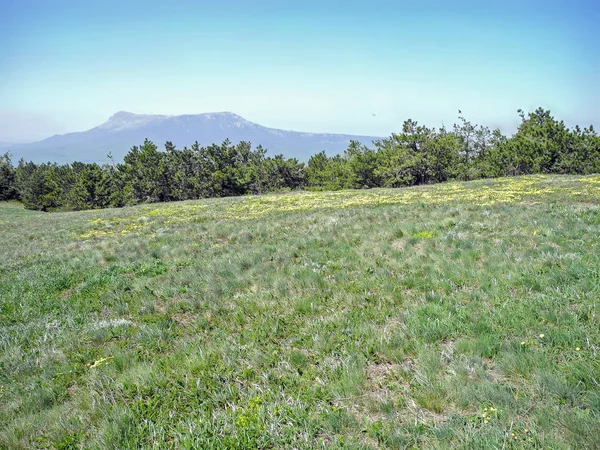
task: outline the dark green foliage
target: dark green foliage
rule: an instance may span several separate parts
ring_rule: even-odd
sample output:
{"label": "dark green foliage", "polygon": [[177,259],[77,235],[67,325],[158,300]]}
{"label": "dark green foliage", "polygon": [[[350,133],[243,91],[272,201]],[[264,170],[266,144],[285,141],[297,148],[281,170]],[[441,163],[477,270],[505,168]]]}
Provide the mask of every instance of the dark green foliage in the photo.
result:
{"label": "dark green foliage", "polygon": [[378,155],[376,151],[365,146],[356,141],[352,141],[345,153],[345,157],[348,161],[348,165],[350,170],[351,182],[353,188],[370,188],[377,187],[382,185],[382,179],[377,172],[378,164]]}
{"label": "dark green foliage", "polygon": [[71,196],[69,204],[75,209],[78,210],[106,207],[110,205],[110,184],[109,179],[106,174],[98,164],[91,164],[73,163],[72,167],[75,177],[75,181],[70,192]]}
{"label": "dark green foliage", "polygon": [[573,130],[568,129],[562,121],[556,121],[549,111],[539,108],[534,112],[526,115],[519,110],[522,122],[514,136],[508,139],[500,137],[496,138],[496,142],[485,159],[486,169],[483,173],[484,176],[513,175],[540,173],[575,174],[586,174],[597,173],[600,169],[600,138],[591,126],[583,130],[576,126]]}
{"label": "dark green foliage", "polygon": [[202,147],[196,142],[190,149],[177,150],[171,142],[166,142],[165,151],[160,151],[153,142],[146,140],[142,146],[134,146],[125,157],[122,163],[102,166],[77,162],[70,165],[42,164],[21,161],[15,170],[11,164],[7,154],[0,159],[0,182],[3,186],[1,200],[7,200],[19,196],[28,209],[47,211],[56,210],[76,210],[123,206],[146,202],[162,202],[192,199],[256,194],[283,189],[297,189],[305,186],[304,165],[295,159],[286,159],[281,155],[265,157],[266,150],[259,146],[253,150],[250,143],[244,142],[234,145],[227,141],[221,144]]}
{"label": "dark green foliage", "polygon": [[600,138],[592,127],[570,129],[553,117],[549,111],[539,108],[526,116],[520,109],[521,125],[512,137],[503,136],[500,131],[473,124],[460,115],[452,130],[429,128],[411,120],[404,121],[402,132],[376,142],[373,149],[353,141],[343,155],[328,156],[323,152],[313,155],[306,166],[295,159],[286,159],[281,155],[266,157],[266,150],[259,146],[253,149],[248,141],[235,145],[228,141],[202,148],[197,142],[189,148],[177,149],[170,141],[165,144],[164,152],[148,139],[140,146],[134,146],[120,164],[104,165],[76,163],[69,165],[20,163],[15,170],[8,155],[0,156],[0,201],[19,197],[28,208],[46,211],[61,209],[89,209],[130,205],[145,202],[158,202],[264,193],[288,189],[332,190],[406,186],[436,183],[452,180],[468,180],[539,173],[574,174],[600,173]]}
{"label": "dark green foliage", "polygon": [[278,190],[287,189],[298,189],[304,186],[304,164],[295,159],[285,159],[282,155],[278,155],[273,158],[267,158],[257,167],[257,177],[254,183],[250,186],[253,193],[261,193]]}
{"label": "dark green foliage", "polygon": [[403,124],[403,132],[399,134],[394,134],[389,138],[375,143],[379,150],[379,166],[378,171],[383,181],[383,186],[390,187],[396,187],[419,184],[426,184],[445,181],[451,178],[459,160],[459,140],[457,136],[448,133],[443,129],[438,131],[420,126],[415,121],[409,120]]}
{"label": "dark green foliage", "polygon": [[67,165],[59,166],[56,164],[46,163],[38,165],[31,162],[25,163],[22,159],[17,167],[15,176],[18,192],[20,198],[28,209],[47,211],[65,208],[70,206],[69,201],[74,183],[75,174],[72,168]]}
{"label": "dark green foliage", "polygon": [[17,192],[15,182],[15,169],[13,165],[9,154],[0,155],[0,201],[11,200],[17,198]]}
{"label": "dark green foliage", "polygon": [[397,187],[441,182],[451,180],[467,180],[539,173],[578,174],[600,173],[600,138],[592,127],[581,130],[578,126],[571,130],[561,122],[556,121],[550,112],[540,108],[526,116],[520,111],[522,122],[514,136],[508,138],[499,131],[472,124],[460,115],[460,124],[454,125],[453,130],[427,128],[412,120],[405,121],[401,134],[393,134],[388,138],[375,142],[375,150],[369,149],[353,141],[344,155],[328,158],[323,152],[311,157],[307,169],[307,187],[314,189],[332,190],[348,188]]}
{"label": "dark green foliage", "polygon": [[308,164],[306,172],[308,185],[313,188],[323,190],[336,190],[350,188],[352,187],[352,175],[348,161],[347,155],[343,157],[339,155],[331,157],[326,156],[325,152],[320,152],[310,158]]}
{"label": "dark green foliage", "polygon": [[134,201],[147,201],[151,202],[166,201],[170,199],[167,167],[165,154],[158,151],[157,146],[147,139],[141,147],[134,146],[124,158],[124,163],[118,165],[118,169],[127,181],[127,200]]}

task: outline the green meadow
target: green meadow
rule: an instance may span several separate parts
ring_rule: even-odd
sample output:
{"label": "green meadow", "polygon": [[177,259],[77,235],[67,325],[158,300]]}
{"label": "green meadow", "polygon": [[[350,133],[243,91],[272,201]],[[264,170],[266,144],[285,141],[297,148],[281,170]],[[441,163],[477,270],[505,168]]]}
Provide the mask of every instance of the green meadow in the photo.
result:
{"label": "green meadow", "polygon": [[600,449],[600,176],[527,176],[409,188],[287,193],[145,205],[116,209],[53,213],[29,212],[16,203],[0,203],[0,448],[119,449],[156,448],[190,449],[325,448],[364,449],[447,448],[484,449]]}

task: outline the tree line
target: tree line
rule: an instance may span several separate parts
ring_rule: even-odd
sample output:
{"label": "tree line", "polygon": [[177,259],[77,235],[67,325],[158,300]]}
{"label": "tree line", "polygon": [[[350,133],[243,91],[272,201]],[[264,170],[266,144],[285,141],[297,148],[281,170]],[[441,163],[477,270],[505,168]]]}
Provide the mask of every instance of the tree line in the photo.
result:
{"label": "tree line", "polygon": [[204,147],[196,143],[189,148],[178,149],[169,141],[162,151],[151,141],[132,147],[122,162],[102,165],[77,162],[61,165],[54,163],[38,164],[21,160],[14,166],[8,153],[0,157],[0,200],[21,200],[26,208],[45,211],[90,209],[123,206],[146,202],[158,202],[264,193],[282,190],[333,190],[355,188],[396,187],[436,183],[452,180],[467,180],[531,174],[583,174],[600,173],[600,138],[592,127],[581,129],[578,125],[571,129],[553,117],[550,111],[539,108],[528,115],[519,109],[521,122],[515,134],[509,137],[496,130],[473,124],[460,115],[459,123],[450,128],[429,128],[411,120],[405,121],[401,132],[375,142],[371,148],[353,140],[343,155],[328,156],[323,152],[313,155],[306,164],[280,155],[270,157],[261,146],[254,148],[247,141],[234,144],[229,141]]}

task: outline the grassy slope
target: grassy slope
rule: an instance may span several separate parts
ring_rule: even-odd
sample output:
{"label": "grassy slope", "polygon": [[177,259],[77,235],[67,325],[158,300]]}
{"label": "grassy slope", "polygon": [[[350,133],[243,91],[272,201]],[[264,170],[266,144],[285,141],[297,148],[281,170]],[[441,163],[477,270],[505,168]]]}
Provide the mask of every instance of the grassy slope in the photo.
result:
{"label": "grassy slope", "polygon": [[291,194],[151,205],[115,210],[46,214],[28,212],[6,203],[0,207],[0,447],[6,448],[56,447],[61,448],[275,448],[405,448],[409,447],[518,448],[595,448],[600,430],[600,337],[598,313],[600,290],[600,177],[528,177],[407,189]]}

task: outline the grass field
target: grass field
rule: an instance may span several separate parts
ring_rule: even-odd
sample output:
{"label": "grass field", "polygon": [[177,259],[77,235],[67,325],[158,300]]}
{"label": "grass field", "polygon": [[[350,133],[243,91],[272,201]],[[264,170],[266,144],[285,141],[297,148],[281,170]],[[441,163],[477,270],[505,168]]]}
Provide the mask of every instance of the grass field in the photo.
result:
{"label": "grass field", "polygon": [[17,204],[0,204],[0,448],[345,448],[600,449],[600,177],[550,177],[536,176],[402,189],[288,194],[147,205],[121,209],[47,214],[26,211]]}

